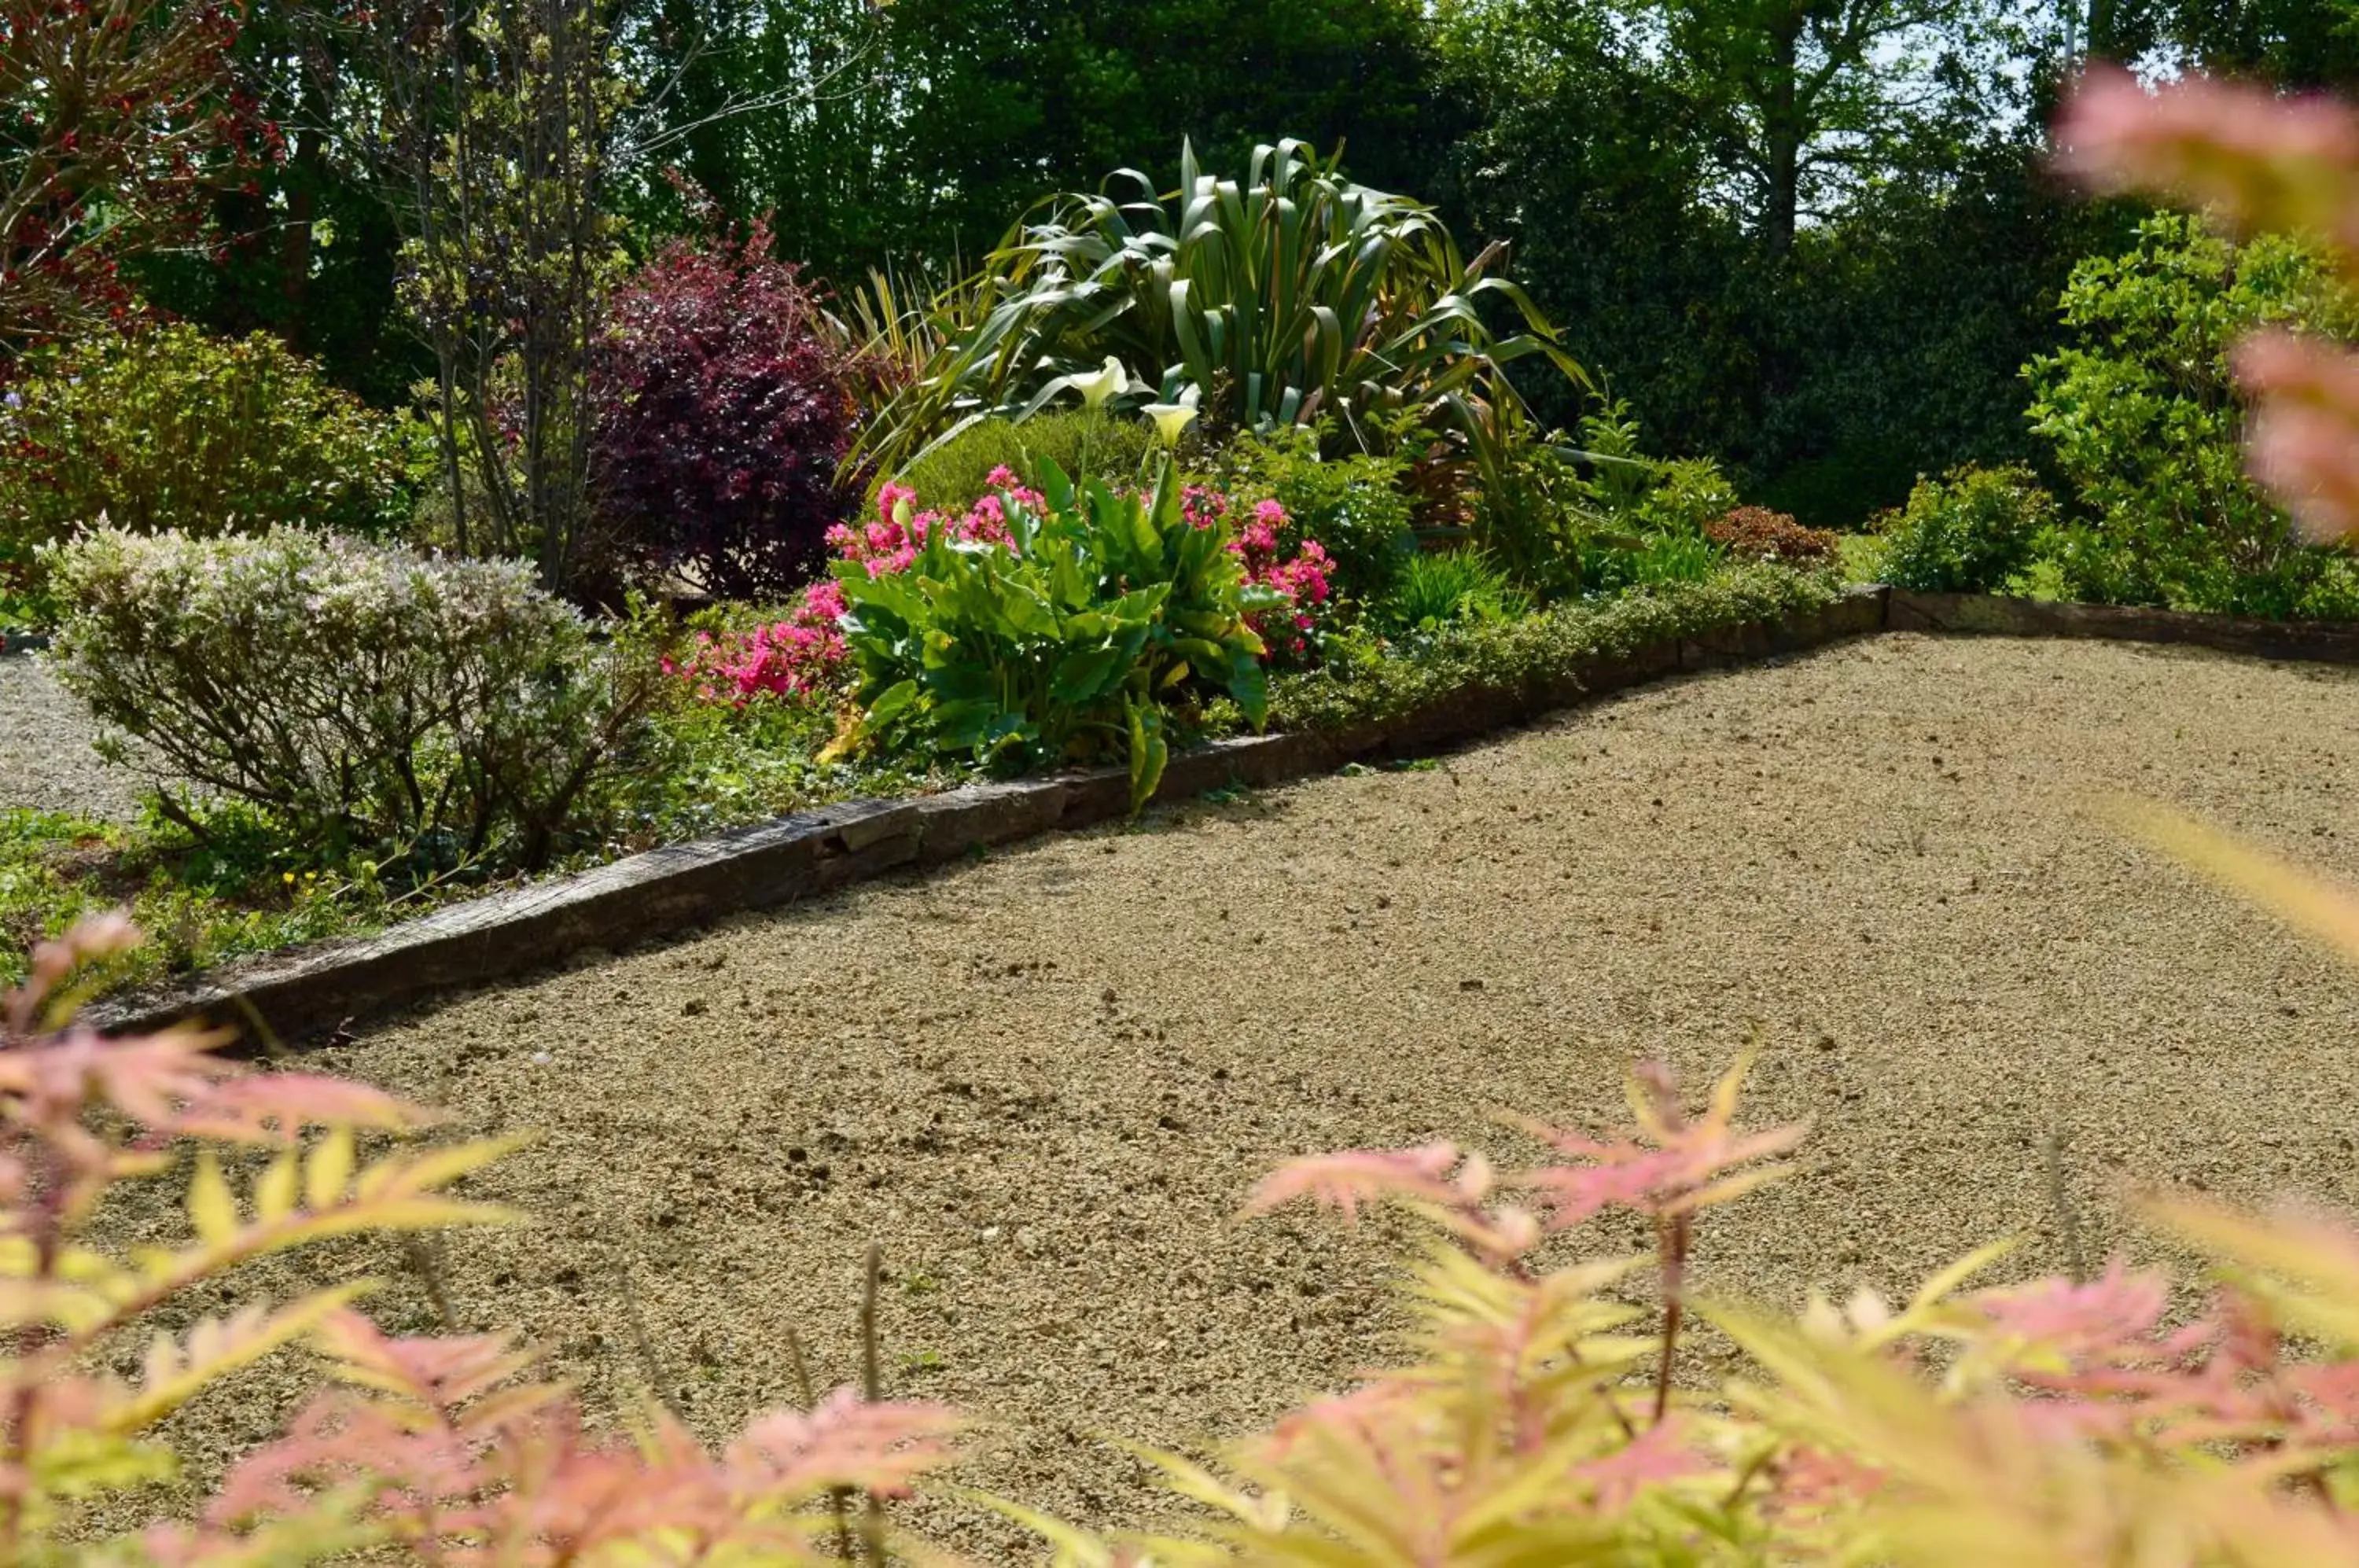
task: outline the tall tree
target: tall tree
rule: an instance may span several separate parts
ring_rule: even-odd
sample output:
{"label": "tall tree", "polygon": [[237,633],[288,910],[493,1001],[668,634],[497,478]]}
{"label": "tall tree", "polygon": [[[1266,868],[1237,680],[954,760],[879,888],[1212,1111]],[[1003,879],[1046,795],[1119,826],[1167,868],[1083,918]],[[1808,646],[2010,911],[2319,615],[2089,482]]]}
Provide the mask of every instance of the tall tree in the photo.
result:
{"label": "tall tree", "polygon": [[1929,138],[1960,139],[1961,132],[2017,109],[2003,65],[2017,46],[2005,15],[1982,0],[1630,0],[1638,34],[1662,49],[1666,66],[1693,102],[1717,117],[1715,151],[1733,199],[1769,258],[1781,258],[1792,249],[1799,224],[1875,182]]}

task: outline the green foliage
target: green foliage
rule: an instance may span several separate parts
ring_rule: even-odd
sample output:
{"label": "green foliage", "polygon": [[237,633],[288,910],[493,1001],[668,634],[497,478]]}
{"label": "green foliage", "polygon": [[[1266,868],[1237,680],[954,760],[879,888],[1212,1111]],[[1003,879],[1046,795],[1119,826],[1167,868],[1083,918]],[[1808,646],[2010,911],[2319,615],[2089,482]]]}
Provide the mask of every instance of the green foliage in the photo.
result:
{"label": "green foliage", "polygon": [[1287,510],[1291,534],[1318,540],[1333,561],[1332,582],[1337,593],[1364,604],[1385,595],[1404,565],[1414,558],[1411,502],[1401,485],[1407,463],[1399,456],[1361,453],[1321,458],[1321,431],[1292,426],[1242,435],[1220,451],[1210,481],[1228,493],[1274,498]]}
{"label": "green foliage", "polygon": [[1528,612],[1529,601],[1506,577],[1473,550],[1421,552],[1408,558],[1387,593],[1376,604],[1370,617],[1380,629],[1396,634],[1428,632],[1460,622],[1500,623]]}
{"label": "green foliage", "polygon": [[1739,506],[1738,492],[1715,462],[1710,459],[1677,459],[1653,463],[1650,484],[1631,512],[1629,520],[1653,532],[1692,537],[1701,536],[1712,523]]}
{"label": "green foliage", "polygon": [[1043,463],[1052,463],[1075,480],[1095,477],[1112,484],[1136,484],[1155,446],[1155,429],[1144,420],[1087,409],[1043,413],[1020,423],[1002,418],[982,420],[920,455],[899,476],[925,506],[959,512],[995,491],[991,474],[1003,466],[1027,482],[1035,481]]}
{"label": "green foliage", "polygon": [[1265,708],[1264,647],[1245,614],[1282,606],[1278,593],[1248,586],[1223,525],[1196,527],[1182,518],[1178,472],[1168,463],[1151,496],[1116,491],[1092,478],[1077,488],[1054,463],[1042,464],[1042,509],[1003,495],[1010,544],[965,543],[937,528],[907,570],[873,575],[861,561],[838,561],[834,570],[850,610],[843,636],[859,670],[862,713],[849,743],[877,742],[1016,769],[1124,757],[1129,766],[1134,809],[1153,794],[1168,757],[1164,708],[1223,694],[1256,724]]}
{"label": "green foliage", "polygon": [[[916,381],[877,412],[864,454],[891,468],[974,419],[1029,417],[1111,356],[1169,403],[1193,387],[1213,428],[1255,430],[1333,419],[1354,443],[1370,445],[1380,420],[1409,416],[1462,441],[1487,481],[1523,419],[1523,397],[1504,374],[1509,363],[1533,357],[1577,382],[1582,376],[1520,289],[1495,273],[1504,256],[1495,246],[1467,263],[1435,212],[1420,202],[1353,183],[1295,140],[1256,148],[1243,180],[1201,172],[1192,148],[1182,147],[1179,194],[1169,201],[1136,170],[1115,174],[1131,199],[1075,192],[1054,197],[985,258],[992,306],[978,324],[944,345]],[[1492,300],[1524,328],[1516,336],[1497,336],[1481,314]]]}
{"label": "green foliage", "polygon": [[1924,592],[1995,592],[2029,563],[2036,542],[2056,520],[2057,506],[2028,468],[2012,466],[1999,469],[1959,468],[1939,480],[1919,479],[1904,507],[1884,524],[1883,579],[1897,587]]}
{"label": "green foliage", "polygon": [[535,587],[520,564],[452,561],[283,528],[254,539],[203,539],[101,530],[52,552],[49,561],[67,614],[55,644],[56,673],[106,726],[102,751],[147,774],[168,817],[207,838],[206,798],[247,802],[299,844],[365,852],[418,876],[508,864],[536,868],[595,815],[606,778],[631,740],[652,690],[651,673],[592,645],[585,621]]}
{"label": "green foliage", "polygon": [[2241,443],[2245,416],[2227,362],[2230,348],[2255,329],[2276,324],[2344,336],[2353,322],[2350,303],[2333,291],[2317,257],[2295,242],[2266,235],[2240,247],[2210,233],[2195,218],[2166,213],[2140,224],[2136,247],[2122,256],[2092,258],[2077,267],[2060,305],[2072,344],[2027,364],[2033,429],[2054,444],[2056,463],[2073,486],[2078,506],[2041,548],[2068,595],[2088,601],[2281,615],[2289,614],[2322,565],[2296,536],[2289,521],[2246,476]]}
{"label": "green foliage", "polygon": [[[921,757],[832,758],[826,754],[840,720],[830,703],[765,697],[739,704],[699,701],[681,682],[667,681],[636,766],[621,782],[617,822],[631,844],[671,843],[848,799],[916,794],[957,781],[957,770]],[[750,626],[753,618],[743,614],[734,618]]]}
{"label": "green foliage", "polygon": [[102,333],[27,355],[8,383],[9,399],[0,409],[0,441],[11,457],[0,469],[0,586],[13,570],[29,581],[34,550],[103,519],[143,534],[172,528],[195,536],[255,530],[288,522],[381,534],[404,521],[417,457],[403,427],[322,381],[314,367],[266,332],[223,342],[184,324]]}
{"label": "green foliage", "polygon": [[1542,597],[1558,597],[1588,585],[1582,574],[1585,553],[1600,542],[1595,537],[1605,521],[1593,507],[1577,460],[1549,443],[1520,440],[1505,452],[1480,494],[1473,497],[1466,532],[1470,541],[1521,588]]}
{"label": "green foliage", "polygon": [[1832,577],[1762,565],[1723,570],[1706,582],[1669,583],[1603,602],[1571,601],[1504,623],[1462,622],[1397,648],[1371,637],[1331,638],[1326,661],[1318,669],[1272,677],[1268,719],[1279,730],[1335,729],[1399,716],[1484,691],[1534,695],[1570,679],[1591,659],[1630,652],[1660,641],[1831,605],[1842,592]]}
{"label": "green foliage", "polygon": [[1638,422],[1617,398],[1593,408],[1580,420],[1578,450],[1536,441],[1518,446],[1506,468],[1504,483],[1477,500],[1471,536],[1523,586],[1545,595],[1611,593],[1647,583],[1701,581],[1720,567],[1724,552],[1705,537],[1708,526],[1734,506],[1737,493],[1711,460],[1659,460],[1643,451]]}

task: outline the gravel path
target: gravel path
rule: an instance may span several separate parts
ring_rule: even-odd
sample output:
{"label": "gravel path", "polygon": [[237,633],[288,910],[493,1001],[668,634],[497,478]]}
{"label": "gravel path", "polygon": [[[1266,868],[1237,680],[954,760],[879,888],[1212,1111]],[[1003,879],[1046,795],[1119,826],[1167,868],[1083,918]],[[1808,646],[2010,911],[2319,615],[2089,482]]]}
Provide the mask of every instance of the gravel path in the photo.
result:
{"label": "gravel path", "polygon": [[[1658,1051],[1700,1083],[1758,1034],[1754,1116],[1811,1121],[1808,1172],[1713,1218],[1700,1245],[1705,1286],[1792,1304],[1813,1284],[1902,1290],[1981,1240],[2026,1234],[2015,1269],[2060,1266],[2042,1141],[2057,1134],[2087,1250],[2146,1249],[2112,1206],[2124,1182],[2167,1179],[2249,1199],[2283,1190],[2359,1203],[2359,978],[2091,821],[2092,791],[2122,785],[2177,802],[2358,879],[2359,673],[2129,647],[1895,637],[1636,691],[1424,770],[1340,777],[1157,815],[1143,829],[1060,836],[926,880],[876,886],[445,1007],[366,1035],[336,1065],[452,1109],[467,1132],[542,1131],[542,1142],[483,1183],[543,1223],[451,1247],[447,1287],[469,1323],[521,1326],[603,1405],[654,1382],[712,1431],[791,1393],[790,1334],[830,1383],[853,1375],[859,1257],[872,1239],[886,1251],[884,1336],[891,1387],[964,1405],[997,1421],[969,1479],[1073,1518],[1137,1521],[1154,1507],[1145,1472],[1100,1434],[1185,1447],[1246,1430],[1396,1349],[1385,1227],[1348,1236],[1313,1218],[1233,1219],[1248,1183],[1291,1153],[1451,1136],[1516,1153],[1490,1107],[1574,1121],[1616,1117],[1624,1064]],[[1007,1531],[960,1514],[934,1521],[969,1550],[1002,1552]],[[397,1281],[381,1300],[395,1323],[424,1327],[423,1290]],[[258,1403],[195,1418],[215,1443],[251,1430]]]}
{"label": "gravel path", "polygon": [[57,686],[32,654],[0,654],[0,809],[25,808],[122,821],[136,820],[138,799],[126,776],[104,766],[90,748],[94,730],[85,709]]}

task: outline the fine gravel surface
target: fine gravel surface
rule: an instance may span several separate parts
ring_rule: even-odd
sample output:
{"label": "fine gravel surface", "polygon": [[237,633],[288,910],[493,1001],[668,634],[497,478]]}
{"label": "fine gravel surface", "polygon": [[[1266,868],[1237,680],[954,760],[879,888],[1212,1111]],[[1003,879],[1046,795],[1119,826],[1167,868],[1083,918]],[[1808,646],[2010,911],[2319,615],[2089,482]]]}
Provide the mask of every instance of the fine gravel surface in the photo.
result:
{"label": "fine gravel surface", "polygon": [[[2359,977],[2104,825],[2092,799],[2123,788],[2177,803],[2345,877],[2359,877],[2359,672],[2129,646],[1890,637],[1634,691],[1419,770],[1364,772],[1156,812],[1140,827],[1055,837],[927,878],[875,886],[472,996],[366,1033],[332,1065],[451,1110],[462,1132],[541,1135],[478,1187],[539,1214],[538,1225],[450,1243],[439,1269],[396,1275],[378,1309],[400,1327],[427,1327],[429,1271],[467,1326],[517,1326],[608,1410],[654,1387],[711,1435],[794,1393],[793,1338],[829,1384],[854,1376],[862,1251],[882,1244],[884,1372],[893,1392],[948,1400],[990,1420],[966,1481],[1093,1524],[1169,1518],[1147,1471],[1107,1436],[1200,1452],[1397,1353],[1403,1319],[1387,1292],[1399,1227],[1235,1217],[1250,1183],[1291,1154],[1450,1137],[1526,1155],[1493,1109],[1591,1126],[1619,1117],[1625,1065],[1661,1052],[1698,1088],[1756,1039],[1750,1119],[1810,1123],[1802,1173],[1708,1220],[1696,1265],[1703,1288],[1793,1306],[1813,1287],[1901,1291],[1979,1242],[2026,1236],[2000,1274],[2063,1266],[2058,1190],[2085,1256],[2157,1256],[2118,1207],[2128,1186],[2166,1181],[2250,1201],[2288,1192],[2347,1208],[2359,1197]],[[982,1513],[936,1506],[922,1521],[957,1547],[999,1558],[1021,1538]],[[216,1453],[270,1417],[268,1398],[200,1410],[190,1433]]]}
{"label": "fine gravel surface", "polygon": [[34,654],[22,652],[0,654],[0,810],[24,808],[121,822],[137,818],[137,796],[126,773],[106,767],[92,749],[94,729],[86,709],[58,687]]}

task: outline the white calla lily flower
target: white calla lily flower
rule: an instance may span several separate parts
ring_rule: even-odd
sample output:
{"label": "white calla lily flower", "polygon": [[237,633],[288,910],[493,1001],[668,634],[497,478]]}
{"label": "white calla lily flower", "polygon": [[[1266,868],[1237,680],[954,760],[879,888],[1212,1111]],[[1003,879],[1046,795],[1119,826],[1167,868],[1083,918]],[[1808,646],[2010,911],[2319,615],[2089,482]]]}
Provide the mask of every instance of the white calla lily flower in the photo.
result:
{"label": "white calla lily flower", "polygon": [[1087,408],[1093,411],[1101,408],[1112,397],[1121,395],[1128,389],[1128,376],[1118,358],[1109,355],[1098,372],[1086,376],[1075,376],[1069,378],[1071,386],[1081,394]]}
{"label": "white calla lily flower", "polygon": [[1161,440],[1168,446],[1175,445],[1183,430],[1198,417],[1199,388],[1191,385],[1184,390],[1178,402],[1149,404],[1142,411],[1155,420]]}

